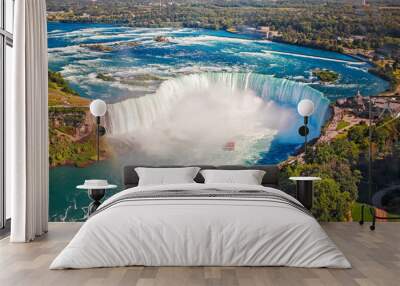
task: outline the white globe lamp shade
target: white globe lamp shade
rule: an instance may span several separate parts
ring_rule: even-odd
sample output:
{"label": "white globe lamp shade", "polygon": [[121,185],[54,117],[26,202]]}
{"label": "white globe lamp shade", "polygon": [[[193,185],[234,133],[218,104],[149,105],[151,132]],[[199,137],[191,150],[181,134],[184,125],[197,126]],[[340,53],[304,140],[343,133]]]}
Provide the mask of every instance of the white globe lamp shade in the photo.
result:
{"label": "white globe lamp shade", "polygon": [[314,111],[314,104],[311,100],[307,99],[302,99],[298,104],[297,109],[299,114],[303,117],[308,117],[312,115]]}
{"label": "white globe lamp shade", "polygon": [[104,116],[107,110],[107,106],[105,102],[103,100],[97,99],[93,101],[92,101],[90,105],[90,112],[91,112],[93,116],[98,117]]}

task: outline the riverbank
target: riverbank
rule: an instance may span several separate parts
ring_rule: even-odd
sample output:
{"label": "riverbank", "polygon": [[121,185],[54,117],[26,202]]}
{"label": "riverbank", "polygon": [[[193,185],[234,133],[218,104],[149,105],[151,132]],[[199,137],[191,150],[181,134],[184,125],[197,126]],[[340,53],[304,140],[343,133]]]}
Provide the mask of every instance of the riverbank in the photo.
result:
{"label": "riverbank", "polygon": [[[372,129],[369,125],[370,118],[369,103],[369,98],[358,95],[351,98],[341,99],[332,104],[332,116],[323,130],[320,137],[309,143],[306,155],[303,150],[298,154],[281,163],[281,188],[290,193],[295,192],[295,185],[288,179],[292,176],[317,176],[323,179],[315,183],[313,214],[321,220],[328,220],[349,221],[358,220],[360,216],[360,207],[362,203],[370,209],[372,204],[379,206],[375,201],[379,198],[381,203],[385,202],[378,194],[389,185],[398,186],[398,170],[392,167],[398,165],[398,147],[400,128],[398,117],[400,113],[400,99],[381,97],[375,97],[371,111],[372,117]],[[391,216],[390,212],[378,210],[379,215],[384,218]],[[370,179],[374,187],[370,190]],[[371,141],[368,136],[372,130],[372,135]],[[370,178],[369,167],[373,175]],[[393,202],[398,198],[392,198]],[[386,205],[385,209],[391,205]]]}
{"label": "riverbank", "polygon": [[[354,127],[361,124],[369,125],[369,98],[359,94],[352,97],[339,99],[331,104],[331,117],[330,117],[321,131],[320,137],[310,142],[309,145],[315,147],[322,144],[331,142],[336,139],[343,139],[347,137],[348,132]],[[372,118],[374,125],[384,115],[391,116],[395,116],[400,113],[400,99],[395,100],[393,97],[388,105],[388,99],[384,97],[395,95],[393,93],[385,92],[378,95],[383,98],[375,97],[372,109]],[[304,154],[302,150],[298,154],[289,159],[287,162],[283,162],[282,165],[288,163],[293,163],[297,161],[304,162]]]}
{"label": "riverbank", "polygon": [[[94,121],[89,109],[90,100],[81,97],[73,90],[69,86],[68,82],[64,80],[60,73],[49,71],[49,153],[49,161],[50,167],[54,167],[68,165],[72,165],[78,167],[84,167],[95,162],[97,153]],[[108,159],[111,155],[111,151],[105,140],[101,140],[101,160]]]}
{"label": "riverbank", "polygon": [[395,60],[390,57],[386,57],[386,58],[375,50],[357,48],[353,49],[349,48],[340,48],[342,49],[334,48],[321,44],[317,45],[313,43],[309,43],[294,41],[288,41],[279,36],[275,37],[269,37],[265,38],[257,34],[251,33],[239,32],[235,29],[228,28],[224,30],[235,35],[248,35],[278,43],[282,43],[290,45],[309,48],[317,50],[335,52],[352,58],[356,60],[370,64],[373,68],[369,68],[368,72],[375,75],[390,83],[390,87],[386,94],[387,95],[400,95],[400,67]]}

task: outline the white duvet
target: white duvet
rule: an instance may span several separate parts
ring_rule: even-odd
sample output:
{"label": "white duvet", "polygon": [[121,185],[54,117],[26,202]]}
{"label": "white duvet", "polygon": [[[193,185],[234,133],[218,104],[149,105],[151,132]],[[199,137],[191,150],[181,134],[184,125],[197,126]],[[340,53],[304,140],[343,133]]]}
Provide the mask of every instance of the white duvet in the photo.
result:
{"label": "white duvet", "polygon": [[[193,198],[181,199],[169,198],[134,201],[125,201],[111,206],[88,219],[68,245],[51,264],[50,269],[106,267],[135,265],[156,266],[280,266],[350,268],[350,264],[314,218],[292,206],[271,201],[253,199],[213,198]],[[119,193],[108,199],[101,205],[100,209],[112,201],[131,192],[174,190],[201,190],[206,187],[227,190],[263,190],[281,195],[295,201],[292,197],[276,189],[250,185],[212,184],[183,184],[132,188]]]}

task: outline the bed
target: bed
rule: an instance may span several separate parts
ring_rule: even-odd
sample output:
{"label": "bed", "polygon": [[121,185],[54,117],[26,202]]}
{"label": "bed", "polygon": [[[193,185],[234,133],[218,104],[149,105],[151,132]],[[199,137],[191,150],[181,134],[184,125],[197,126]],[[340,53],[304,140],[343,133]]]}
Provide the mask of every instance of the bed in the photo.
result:
{"label": "bed", "polygon": [[204,179],[200,173],[195,178],[195,183],[145,186],[138,186],[139,178],[135,170],[136,166],[125,166],[123,178],[126,189],[106,200],[84,224],[73,239],[51,264],[50,269],[109,267],[140,265],[149,266],[272,266],[350,268],[349,262],[309,212],[296,199],[277,189],[279,173],[277,166],[254,166],[250,167],[236,166],[199,166],[203,169],[220,169],[227,170],[260,169],[266,172],[262,179],[262,185],[226,184],[204,184]]}

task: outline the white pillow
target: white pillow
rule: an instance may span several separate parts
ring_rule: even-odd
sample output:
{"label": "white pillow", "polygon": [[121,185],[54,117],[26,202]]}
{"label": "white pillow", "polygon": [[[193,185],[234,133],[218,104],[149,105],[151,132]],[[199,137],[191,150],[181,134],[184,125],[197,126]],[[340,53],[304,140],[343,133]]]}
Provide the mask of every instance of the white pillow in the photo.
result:
{"label": "white pillow", "polygon": [[139,186],[154,185],[176,184],[195,183],[194,180],[200,169],[199,167],[192,167],[170,168],[156,168],[136,167],[135,170],[139,177]]}
{"label": "white pillow", "polygon": [[240,184],[257,185],[261,185],[264,176],[266,172],[261,170],[213,170],[203,170],[200,172],[204,178],[206,184],[215,183],[223,183]]}

